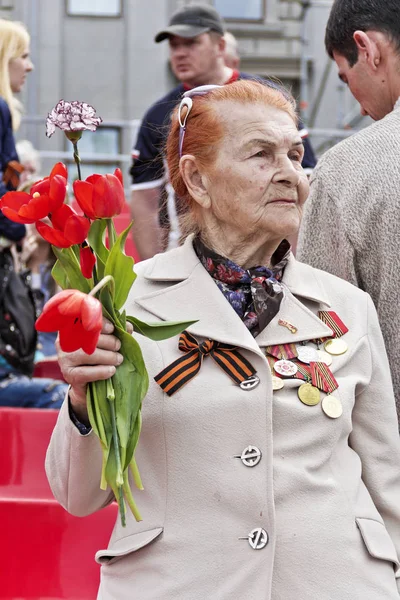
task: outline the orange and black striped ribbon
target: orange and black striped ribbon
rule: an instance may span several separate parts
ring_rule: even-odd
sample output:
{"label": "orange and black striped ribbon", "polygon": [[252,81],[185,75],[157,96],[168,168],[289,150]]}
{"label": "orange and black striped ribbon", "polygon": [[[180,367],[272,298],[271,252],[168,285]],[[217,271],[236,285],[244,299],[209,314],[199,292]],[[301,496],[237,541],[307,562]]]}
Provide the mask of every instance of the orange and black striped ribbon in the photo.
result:
{"label": "orange and black striped ribbon", "polygon": [[217,364],[239,385],[257,372],[254,368],[240,353],[235,346],[220,343],[210,339],[204,341],[199,343],[193,335],[186,331],[181,334],[179,341],[179,348],[185,355],[174,361],[153,378],[160,385],[164,392],[171,396],[193,378],[200,370],[204,357],[210,355]]}
{"label": "orange and black striped ribbon", "polygon": [[3,181],[7,187],[10,183],[14,189],[18,189],[20,175],[24,170],[24,165],[15,160],[8,162],[8,163],[3,175]]}
{"label": "orange and black striped ribbon", "polygon": [[323,391],[327,393],[331,393],[338,388],[338,384],[332,373],[329,368],[325,363],[321,362],[310,362],[311,373],[311,377],[312,385]]}
{"label": "orange and black striped ribbon", "polygon": [[288,344],[282,344],[270,346],[266,347],[266,353],[270,355],[279,359],[285,359],[290,360],[298,356],[297,350],[295,344],[292,343]]}

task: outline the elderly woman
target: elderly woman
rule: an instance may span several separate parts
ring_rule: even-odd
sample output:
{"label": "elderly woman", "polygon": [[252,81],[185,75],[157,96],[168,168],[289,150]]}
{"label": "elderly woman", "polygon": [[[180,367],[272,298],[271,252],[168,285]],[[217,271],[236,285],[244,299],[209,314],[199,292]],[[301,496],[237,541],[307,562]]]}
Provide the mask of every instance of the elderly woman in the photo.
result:
{"label": "elderly woman", "polygon": [[[366,294],[343,281],[295,261],[285,238],[297,232],[309,187],[301,167],[303,149],[291,100],[278,90],[254,82],[242,81],[224,86],[189,91],[174,115],[166,152],[174,190],[187,204],[186,226],[192,229],[183,246],[140,264],[128,310],[143,320],[199,319],[183,336],[158,343],[138,336],[152,381],[143,406],[143,430],[136,454],[146,489],[136,496],[144,521],[129,520],[125,530],[117,522],[108,549],[99,551],[96,558],[102,566],[100,599],[181,600],[395,600],[399,596],[400,510],[400,446],[389,369],[374,307]],[[60,415],[48,452],[47,471],[54,494],[66,509],[77,516],[92,513],[112,501],[112,494],[99,489],[101,458],[99,442],[88,426],[85,396],[86,382],[110,377],[121,360],[117,340],[105,325],[95,354],[60,354],[60,364],[72,389]],[[197,370],[183,351],[199,346]]]}

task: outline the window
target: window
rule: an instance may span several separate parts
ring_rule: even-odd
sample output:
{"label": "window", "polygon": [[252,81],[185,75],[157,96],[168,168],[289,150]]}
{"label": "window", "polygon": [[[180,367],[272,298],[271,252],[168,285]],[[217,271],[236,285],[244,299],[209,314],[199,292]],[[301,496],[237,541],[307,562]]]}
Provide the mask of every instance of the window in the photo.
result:
{"label": "window", "polygon": [[[82,160],[81,165],[81,169],[82,179],[86,179],[89,176],[95,173],[100,174],[113,173],[115,168],[120,166],[116,157],[120,154],[121,141],[120,136],[120,128],[114,127],[100,126],[95,133],[87,131],[83,132],[81,140],[78,143],[78,149]],[[77,173],[72,158],[69,162],[69,172],[72,176],[72,180],[76,178]],[[66,149],[70,151],[71,143],[67,141]],[[84,157],[89,154],[88,158]],[[98,155],[98,160],[95,156]]]}
{"label": "window", "polygon": [[86,16],[109,17],[116,17],[121,16],[122,9],[121,2],[123,0],[67,0],[67,14],[74,16]]}
{"label": "window", "polygon": [[214,0],[214,4],[216,9],[224,19],[229,20],[256,21],[261,21],[264,17],[265,0]]}

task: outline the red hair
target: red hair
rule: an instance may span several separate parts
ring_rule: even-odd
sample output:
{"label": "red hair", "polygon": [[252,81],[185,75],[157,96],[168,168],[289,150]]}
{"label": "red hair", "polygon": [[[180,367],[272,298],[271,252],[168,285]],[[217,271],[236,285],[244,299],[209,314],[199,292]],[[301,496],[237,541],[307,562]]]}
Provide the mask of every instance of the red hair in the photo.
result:
{"label": "red hair", "polygon": [[[216,88],[204,95],[193,96],[193,105],[188,118],[183,145],[183,154],[192,154],[196,159],[200,170],[210,171],[216,159],[219,144],[224,135],[223,121],[215,108],[216,104],[225,101],[235,102],[245,105],[262,104],[280,109],[288,113],[297,126],[297,119],[294,100],[286,90],[273,87],[254,80],[239,80],[239,81]],[[174,111],[171,118],[171,126],[166,145],[166,155],[170,182],[175,192],[184,205],[190,208],[191,213],[196,213],[197,203],[191,198],[180,172],[178,106]],[[187,223],[189,229],[193,229],[193,223]]]}

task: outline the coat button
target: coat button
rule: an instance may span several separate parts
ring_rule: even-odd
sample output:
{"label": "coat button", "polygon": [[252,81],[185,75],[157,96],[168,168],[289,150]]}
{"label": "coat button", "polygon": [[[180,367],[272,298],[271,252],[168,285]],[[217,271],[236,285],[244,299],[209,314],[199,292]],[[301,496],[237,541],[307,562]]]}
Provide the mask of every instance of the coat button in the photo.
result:
{"label": "coat button", "polygon": [[245,380],[240,383],[240,388],[247,391],[251,390],[258,386],[260,382],[260,378],[256,375],[254,375],[249,377]]}
{"label": "coat button", "polygon": [[268,534],[263,528],[259,527],[252,530],[247,537],[239,538],[241,540],[247,540],[249,544],[254,550],[258,550],[263,549],[267,545],[269,540]]}
{"label": "coat button", "polygon": [[262,454],[259,448],[251,445],[244,449],[241,455],[234,456],[236,458],[240,458],[243,464],[247,467],[252,467],[257,466],[261,459]]}

